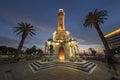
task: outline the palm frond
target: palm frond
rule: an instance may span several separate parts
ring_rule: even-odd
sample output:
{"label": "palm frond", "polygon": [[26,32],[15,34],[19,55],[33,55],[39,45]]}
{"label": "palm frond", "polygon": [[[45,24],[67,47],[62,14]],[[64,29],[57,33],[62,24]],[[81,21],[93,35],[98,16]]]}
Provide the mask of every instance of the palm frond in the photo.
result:
{"label": "palm frond", "polygon": [[15,34],[18,35],[20,34],[23,33],[23,31],[19,31]]}
{"label": "palm frond", "polygon": [[90,27],[94,25],[95,24],[99,24],[100,26],[101,22],[103,24],[107,18],[108,15],[107,12],[108,14],[107,10],[102,10],[98,11],[98,9],[94,9],[96,10],[93,12],[90,11],[86,17],[85,21],[83,25],[85,26],[83,27],[88,27],[89,26]]}
{"label": "palm frond", "polygon": [[22,23],[18,23],[18,27],[14,27],[13,31],[14,29],[14,31],[17,35],[25,33],[25,35],[29,35],[29,33],[32,37],[35,33],[34,34],[35,31],[34,26],[31,25],[31,24],[24,22],[20,22]]}
{"label": "palm frond", "polygon": [[31,31],[29,34],[31,35],[29,36],[37,35],[35,33]]}

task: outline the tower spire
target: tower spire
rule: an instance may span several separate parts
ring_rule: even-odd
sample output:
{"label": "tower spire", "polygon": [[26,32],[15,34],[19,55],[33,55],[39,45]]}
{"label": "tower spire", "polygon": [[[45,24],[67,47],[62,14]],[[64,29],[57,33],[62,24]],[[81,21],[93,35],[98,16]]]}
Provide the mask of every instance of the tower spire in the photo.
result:
{"label": "tower spire", "polygon": [[65,14],[65,13],[63,9],[59,9],[58,12],[58,30],[60,31],[61,30],[65,30],[64,22]]}

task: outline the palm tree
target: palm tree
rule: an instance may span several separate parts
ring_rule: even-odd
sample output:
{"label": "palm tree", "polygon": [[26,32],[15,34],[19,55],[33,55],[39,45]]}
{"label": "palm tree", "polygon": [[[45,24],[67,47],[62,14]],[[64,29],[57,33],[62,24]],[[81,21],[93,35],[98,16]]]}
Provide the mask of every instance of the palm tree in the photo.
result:
{"label": "palm tree", "polygon": [[35,31],[34,26],[30,25],[32,24],[22,22],[17,24],[20,25],[18,27],[14,27],[14,32],[18,34],[17,35],[23,34],[21,36],[21,40],[18,47],[17,51],[14,57],[16,59],[20,58],[18,57],[20,53],[23,46],[25,40],[28,35],[32,36],[36,34],[33,32]]}
{"label": "palm tree", "polygon": [[106,40],[100,28],[100,24],[103,24],[104,22],[107,18],[108,15],[107,12],[108,14],[107,10],[102,10],[98,11],[97,9],[93,12],[89,12],[87,16],[86,17],[85,21],[83,25],[85,26],[83,27],[92,27],[93,26],[97,31],[102,41],[105,48],[105,53],[111,53],[110,50],[110,49]]}

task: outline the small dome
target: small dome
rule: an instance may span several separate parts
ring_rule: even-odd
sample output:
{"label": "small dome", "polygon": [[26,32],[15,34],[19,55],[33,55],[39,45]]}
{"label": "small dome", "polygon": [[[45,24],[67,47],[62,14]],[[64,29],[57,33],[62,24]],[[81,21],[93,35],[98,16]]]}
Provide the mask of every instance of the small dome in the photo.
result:
{"label": "small dome", "polygon": [[54,40],[50,38],[46,41],[52,41]]}
{"label": "small dome", "polygon": [[76,39],[72,38],[71,37],[70,41],[78,41]]}
{"label": "small dome", "polygon": [[59,9],[58,11],[58,15],[65,15],[65,13],[63,9]]}
{"label": "small dome", "polygon": [[59,9],[59,12],[63,12],[64,10],[63,9]]}

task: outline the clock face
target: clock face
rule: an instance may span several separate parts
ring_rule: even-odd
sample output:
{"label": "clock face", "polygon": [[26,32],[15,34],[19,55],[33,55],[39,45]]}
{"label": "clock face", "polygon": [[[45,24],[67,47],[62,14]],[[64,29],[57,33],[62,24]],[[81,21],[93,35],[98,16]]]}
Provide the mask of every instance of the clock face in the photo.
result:
{"label": "clock face", "polygon": [[61,16],[63,15],[63,12],[59,12],[58,15]]}

